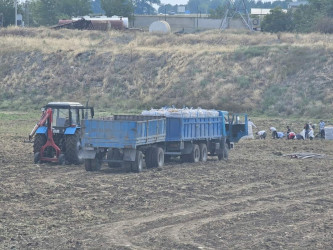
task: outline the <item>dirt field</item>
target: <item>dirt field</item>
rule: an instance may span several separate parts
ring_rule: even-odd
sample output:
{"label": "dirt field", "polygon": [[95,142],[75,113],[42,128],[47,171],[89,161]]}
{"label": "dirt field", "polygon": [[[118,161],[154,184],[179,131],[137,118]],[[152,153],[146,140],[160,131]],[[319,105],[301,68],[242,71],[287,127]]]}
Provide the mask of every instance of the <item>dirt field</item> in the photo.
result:
{"label": "dirt field", "polygon": [[[94,173],[86,172],[83,166],[42,164],[38,165],[33,164],[32,144],[23,143],[36,121],[22,117],[13,121],[9,119],[0,119],[0,178],[0,249],[230,249],[333,249],[333,142],[317,140],[312,141],[262,140],[248,140],[240,142],[230,153],[229,162],[219,161],[212,157],[207,163],[184,164],[174,161],[159,169],[147,170],[139,174],[109,169],[105,164],[101,172]],[[292,159],[280,155],[296,152],[310,152],[326,154],[326,159]],[[273,121],[261,121],[266,129]]]}

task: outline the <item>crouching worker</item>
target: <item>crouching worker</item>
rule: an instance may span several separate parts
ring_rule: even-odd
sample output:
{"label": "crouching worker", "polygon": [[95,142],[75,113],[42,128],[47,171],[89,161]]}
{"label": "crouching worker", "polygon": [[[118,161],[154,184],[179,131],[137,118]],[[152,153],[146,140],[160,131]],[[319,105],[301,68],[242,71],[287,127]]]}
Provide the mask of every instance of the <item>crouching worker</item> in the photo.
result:
{"label": "crouching worker", "polygon": [[272,137],[273,139],[277,138],[277,131],[275,127],[270,127],[270,131],[272,132]]}
{"label": "crouching worker", "polygon": [[304,138],[302,134],[296,134],[296,139],[299,140],[304,140]]}
{"label": "crouching worker", "polygon": [[260,130],[262,131],[258,131],[256,134],[258,135],[259,139],[265,139],[267,135],[266,131],[264,130]]}
{"label": "crouching worker", "polygon": [[276,139],[280,139],[284,137],[284,133],[282,132],[277,132],[276,135]]}
{"label": "crouching worker", "polygon": [[296,134],[295,133],[291,131],[291,133],[290,131],[287,135],[287,139],[296,139]]}

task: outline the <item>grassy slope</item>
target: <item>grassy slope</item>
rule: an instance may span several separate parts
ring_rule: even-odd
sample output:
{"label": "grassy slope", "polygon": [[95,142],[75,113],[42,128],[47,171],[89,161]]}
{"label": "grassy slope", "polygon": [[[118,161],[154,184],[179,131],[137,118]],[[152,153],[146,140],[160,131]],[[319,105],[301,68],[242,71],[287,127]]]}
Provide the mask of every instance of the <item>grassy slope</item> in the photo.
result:
{"label": "grassy slope", "polygon": [[297,116],[302,115],[319,117],[332,115],[333,55],[333,36],[314,34],[305,35],[283,34],[279,41],[276,35],[257,33],[246,33],[210,31],[198,34],[159,36],[153,36],[146,33],[130,33],[62,30],[58,31],[43,29],[2,29],[0,33],[0,110],[23,110],[40,107],[51,100],[76,100],[84,103],[90,95],[90,103],[100,110],[128,111],[165,105],[192,106],[250,112],[260,114]]}

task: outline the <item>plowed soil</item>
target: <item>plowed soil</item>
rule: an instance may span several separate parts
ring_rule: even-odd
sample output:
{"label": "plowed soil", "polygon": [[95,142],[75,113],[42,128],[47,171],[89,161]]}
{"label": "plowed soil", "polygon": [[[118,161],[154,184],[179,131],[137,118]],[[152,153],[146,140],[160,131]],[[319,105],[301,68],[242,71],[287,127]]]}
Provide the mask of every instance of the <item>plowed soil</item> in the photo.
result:
{"label": "plowed soil", "polygon": [[[216,157],[210,157],[207,163],[181,163],[176,160],[166,164],[163,168],[145,170],[139,174],[129,173],[122,169],[111,169],[105,164],[100,172],[86,172],[83,166],[70,165],[60,166],[52,164],[33,164],[32,144],[22,143],[35,122],[21,120],[14,123],[1,120],[0,147],[1,180],[0,185],[0,249],[230,249],[333,249],[333,142],[325,140],[288,141],[284,139],[244,140],[238,143],[230,153],[228,162],[218,161]],[[281,156],[296,152],[310,152],[327,155],[324,159],[297,159]],[[19,127],[27,128],[19,131]]]}

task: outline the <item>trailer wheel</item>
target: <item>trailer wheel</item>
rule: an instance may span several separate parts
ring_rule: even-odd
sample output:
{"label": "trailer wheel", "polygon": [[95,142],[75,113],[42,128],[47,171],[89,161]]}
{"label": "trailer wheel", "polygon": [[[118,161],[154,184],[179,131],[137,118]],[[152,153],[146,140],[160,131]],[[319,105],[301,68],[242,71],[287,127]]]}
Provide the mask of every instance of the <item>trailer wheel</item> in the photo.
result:
{"label": "trailer wheel", "polygon": [[136,153],[136,157],[135,161],[131,163],[131,168],[132,172],[138,173],[142,172],[143,168],[143,156],[142,152],[137,150]]}
{"label": "trailer wheel", "polygon": [[102,166],[101,161],[98,157],[95,157],[95,159],[92,159],[91,162],[91,171],[98,171],[100,170]]}
{"label": "trailer wheel", "polygon": [[208,154],[207,145],[204,143],[203,143],[199,145],[200,151],[200,161],[205,162],[207,161]]}
{"label": "trailer wheel", "polygon": [[79,152],[81,148],[81,144],[80,139],[79,132],[78,130],[72,135],[67,135],[66,138],[66,160],[69,162],[77,165],[82,163],[82,159],[79,158]]}
{"label": "trailer wheel", "polygon": [[193,144],[193,149],[189,157],[190,157],[190,162],[195,162],[193,163],[199,162],[200,158],[200,149],[198,145],[197,144]]}
{"label": "trailer wheel", "polygon": [[164,164],[164,150],[162,148],[158,147],[153,147],[151,152],[151,161],[152,167],[162,167]]}
{"label": "trailer wheel", "polygon": [[225,147],[224,146],[223,153],[219,154],[218,157],[219,160],[223,160],[227,161],[228,159],[228,149],[229,148]]}
{"label": "trailer wheel", "polygon": [[85,159],[84,164],[85,166],[85,170],[88,171],[92,171],[92,167],[91,169],[92,164],[92,160],[90,159]]}
{"label": "trailer wheel", "polygon": [[164,164],[164,151],[162,148],[158,147],[150,147],[146,152],[145,157],[147,169],[148,168],[162,167]]}
{"label": "trailer wheel", "polygon": [[[121,160],[123,159],[121,154],[119,150],[120,149],[113,149],[109,151],[108,150],[107,156],[107,160]],[[108,166],[111,168],[117,168],[122,166],[122,164],[121,163],[113,162],[108,162]]]}
{"label": "trailer wheel", "polygon": [[43,145],[45,145],[45,144],[47,140],[46,141],[46,136],[43,134],[36,134],[35,136],[33,148],[33,151],[36,155],[36,153],[40,153],[40,151]]}

